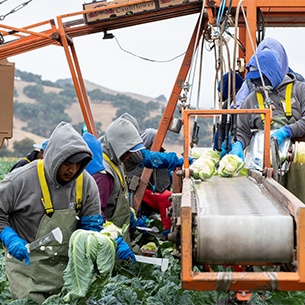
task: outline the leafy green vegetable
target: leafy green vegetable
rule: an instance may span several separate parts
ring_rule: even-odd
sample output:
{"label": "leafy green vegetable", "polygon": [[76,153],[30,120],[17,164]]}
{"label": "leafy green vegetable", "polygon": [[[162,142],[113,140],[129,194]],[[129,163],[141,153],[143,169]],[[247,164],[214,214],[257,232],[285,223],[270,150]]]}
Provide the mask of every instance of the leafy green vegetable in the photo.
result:
{"label": "leafy green vegetable", "polygon": [[210,159],[212,162],[213,160],[213,162],[216,167],[219,163],[221,158],[220,152],[216,150],[208,150],[204,152],[201,156],[201,158]]}
{"label": "leafy green vegetable", "polygon": [[238,174],[243,168],[245,164],[246,163],[242,161],[242,159],[235,155],[226,154],[221,160],[220,159],[218,170],[218,174],[224,177],[232,177],[238,175]]}
{"label": "leafy green vegetable", "polygon": [[0,158],[0,180],[3,180],[4,176],[9,172],[12,167],[18,160],[17,158],[6,158],[2,157],[4,158]]}
{"label": "leafy green vegetable", "polygon": [[214,162],[209,158],[200,157],[199,159],[195,160],[193,164],[189,168],[193,170],[193,175],[194,179],[200,179],[204,181],[212,177],[216,172],[216,170]]}
{"label": "leafy green vegetable", "polygon": [[141,247],[141,250],[157,251],[158,248],[157,247],[156,243],[152,242],[150,242],[146,244]]}
{"label": "leafy green vegetable", "polygon": [[69,243],[69,261],[64,273],[64,290],[68,293],[63,297],[64,301],[69,302],[85,296],[94,276],[94,267],[97,266],[101,278],[105,280],[111,276],[115,261],[116,252],[115,251],[116,247],[114,241],[109,237],[98,232],[83,230],[79,229],[74,232],[71,237]]}

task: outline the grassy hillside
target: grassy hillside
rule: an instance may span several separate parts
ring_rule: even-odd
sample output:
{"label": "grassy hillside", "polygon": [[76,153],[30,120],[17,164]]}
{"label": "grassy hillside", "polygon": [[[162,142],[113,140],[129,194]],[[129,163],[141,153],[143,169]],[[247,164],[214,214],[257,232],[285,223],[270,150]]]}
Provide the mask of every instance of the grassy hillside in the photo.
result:
{"label": "grassy hillside", "polygon": [[[14,141],[20,141],[27,137],[38,143],[49,137],[50,133],[58,123],[63,120],[70,122],[79,132],[84,121],[82,112],[73,86],[71,80],[67,79],[54,82],[46,81],[41,80],[40,76],[16,70],[14,102],[14,126],[13,137],[9,142],[8,149],[13,149]],[[166,101],[164,95],[157,98],[152,98],[132,93],[117,92],[98,85],[94,84],[89,81],[85,81],[86,88],[90,101],[91,108],[99,137],[103,134],[108,125],[117,117],[123,113],[127,112],[134,116],[138,121],[142,132],[146,128],[158,128],[163,113],[166,106]],[[165,139],[164,146],[168,151],[174,151],[180,155],[183,151],[183,136],[169,131]],[[202,139],[204,140],[211,132],[211,124],[207,128],[203,128],[204,132]],[[175,117],[180,118],[180,113],[176,110]]]}

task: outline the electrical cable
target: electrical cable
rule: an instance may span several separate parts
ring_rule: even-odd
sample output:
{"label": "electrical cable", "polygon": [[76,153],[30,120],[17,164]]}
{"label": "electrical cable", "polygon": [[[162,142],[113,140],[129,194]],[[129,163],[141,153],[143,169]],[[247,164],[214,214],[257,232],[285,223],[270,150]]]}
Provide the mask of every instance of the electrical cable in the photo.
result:
{"label": "electrical cable", "polygon": [[183,53],[172,58],[168,60],[162,60],[164,61],[159,60],[155,60],[140,56],[133,53],[121,47],[121,46],[117,38],[114,36],[115,39],[117,44],[121,50],[128,54],[129,54],[133,56],[141,59],[144,60],[152,62],[161,63],[167,63],[172,61],[184,55],[186,52]]}

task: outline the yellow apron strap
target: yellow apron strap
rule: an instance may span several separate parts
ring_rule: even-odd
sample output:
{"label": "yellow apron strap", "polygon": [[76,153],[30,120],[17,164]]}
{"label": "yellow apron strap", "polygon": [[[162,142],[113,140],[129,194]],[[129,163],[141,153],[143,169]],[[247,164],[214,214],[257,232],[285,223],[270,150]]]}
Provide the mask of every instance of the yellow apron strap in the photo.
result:
{"label": "yellow apron strap", "polygon": [[[264,103],[263,97],[261,93],[260,92],[256,92],[256,95],[258,103],[259,109],[263,109],[265,108]],[[261,117],[263,124],[265,120],[265,116],[262,112]]]}
{"label": "yellow apron strap", "polygon": [[105,153],[103,153],[103,157],[111,166],[115,171],[119,178],[120,182],[122,188],[124,188],[125,184],[121,174],[118,168],[117,167],[110,159]]}
{"label": "yellow apron strap", "polygon": [[37,163],[37,168],[39,180],[42,192],[43,198],[41,198],[43,205],[47,214],[53,213],[54,211],[47,183],[45,177],[44,167],[44,163],[43,159],[39,159]]}
{"label": "yellow apron strap", "polygon": [[285,97],[285,101],[282,102],[283,106],[286,116],[287,117],[291,117],[292,115],[291,99],[292,89],[292,83],[289,83],[286,87]]}
{"label": "yellow apron strap", "polygon": [[26,157],[22,158],[22,160],[24,160],[28,162],[28,163],[32,162]]}
{"label": "yellow apron strap", "polygon": [[78,210],[81,208],[82,200],[83,184],[83,174],[82,172],[76,180],[76,202],[75,209]]}

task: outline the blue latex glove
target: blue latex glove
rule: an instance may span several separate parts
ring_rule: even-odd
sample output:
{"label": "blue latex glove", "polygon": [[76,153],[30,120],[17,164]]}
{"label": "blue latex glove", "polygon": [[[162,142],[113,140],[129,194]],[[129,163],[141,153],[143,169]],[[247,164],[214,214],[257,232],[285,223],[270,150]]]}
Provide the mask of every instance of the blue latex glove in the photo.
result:
{"label": "blue latex glove", "polygon": [[243,145],[241,141],[237,140],[239,141],[236,141],[236,142],[232,144],[232,148],[230,152],[228,153],[231,154],[236,155],[242,159],[244,161]]}
{"label": "blue latex glove", "polygon": [[271,138],[276,138],[278,142],[278,146],[279,145],[283,142],[285,138],[291,138],[293,135],[291,128],[288,126],[284,126],[275,131],[271,136]]}
{"label": "blue latex glove", "polygon": [[139,227],[145,227],[147,226],[146,222],[147,218],[146,216],[138,216],[136,223],[136,226]]}
{"label": "blue latex glove", "polygon": [[79,229],[90,230],[100,232],[103,228],[104,221],[104,217],[100,214],[96,214],[98,215],[84,216],[83,216],[79,219],[77,228]]}
{"label": "blue latex glove", "polygon": [[134,254],[128,245],[123,239],[122,237],[118,237],[115,241],[117,245],[117,257],[120,259],[124,260],[128,260],[131,258],[135,263],[136,261],[136,259]]}
{"label": "blue latex glove", "polygon": [[27,242],[18,236],[18,235],[11,227],[7,226],[1,233],[0,237],[3,243],[8,250],[8,253],[18,260],[23,261],[24,258],[26,263],[24,264],[29,265],[30,261],[30,258],[28,250],[26,246]]}
{"label": "blue latex glove", "polygon": [[170,232],[170,230],[165,230],[161,233],[162,235],[167,237]]}
{"label": "blue latex glove", "polygon": [[148,226],[146,224],[147,217],[145,216],[140,216],[136,217],[135,214],[136,213],[131,210],[133,209],[130,209],[130,232],[133,233],[136,229],[136,227],[144,227]]}
{"label": "blue latex glove", "polygon": [[226,147],[226,142],[224,142],[226,141],[222,142],[222,150],[220,154],[221,158],[226,155],[226,154],[232,150],[232,145],[229,137],[228,147]]}

